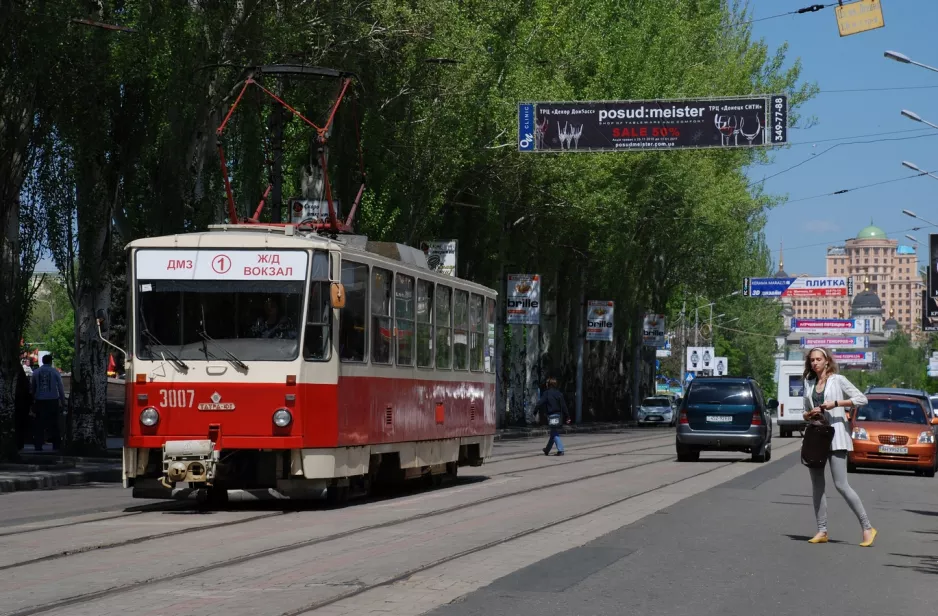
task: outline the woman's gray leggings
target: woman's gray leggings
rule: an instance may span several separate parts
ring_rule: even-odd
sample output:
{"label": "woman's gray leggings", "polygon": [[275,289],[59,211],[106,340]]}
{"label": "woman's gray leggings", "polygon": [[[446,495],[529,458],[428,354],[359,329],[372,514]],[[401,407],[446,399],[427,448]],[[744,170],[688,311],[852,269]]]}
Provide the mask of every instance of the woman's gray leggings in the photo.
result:
{"label": "woman's gray leggings", "polygon": [[[862,503],[856,493],[849,484],[847,478],[847,450],[831,451],[829,459],[829,464],[836,488],[846,501],[858,519],[863,529],[867,530],[872,528]],[[825,491],[825,479],[824,468],[809,468],[813,490],[813,502],[819,533],[827,533],[827,501]]]}

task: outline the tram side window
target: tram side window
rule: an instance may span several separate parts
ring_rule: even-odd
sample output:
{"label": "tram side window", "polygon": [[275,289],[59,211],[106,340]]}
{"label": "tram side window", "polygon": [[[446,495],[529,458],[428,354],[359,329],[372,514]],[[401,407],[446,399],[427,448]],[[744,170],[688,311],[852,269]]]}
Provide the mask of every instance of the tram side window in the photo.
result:
{"label": "tram side window", "polygon": [[473,371],[482,371],[483,367],[483,347],[484,341],[483,337],[484,333],[483,320],[483,297],[473,294],[469,298],[470,341],[470,369]]}
{"label": "tram side window", "polygon": [[430,368],[434,367],[433,344],[433,328],[431,320],[433,305],[433,283],[418,279],[417,284],[416,325],[417,367]]}
{"label": "tram side window", "polygon": [[368,316],[368,279],[369,273],[367,265],[349,261],[343,261],[341,268],[341,280],[346,292],[346,305],[340,314],[339,337],[340,360],[347,362],[362,362],[366,361],[367,338],[366,331]]}
{"label": "tram side window", "polygon": [[453,344],[454,368],[458,370],[466,370],[469,366],[469,338],[468,292],[456,289],[454,295],[454,332]]}
{"label": "tram side window", "polygon": [[382,268],[372,268],[372,277],[371,307],[372,319],[372,362],[386,365],[391,363],[392,323],[391,303],[392,289],[392,275],[390,271]]}
{"label": "tram side window", "polygon": [[331,331],[332,311],[330,299],[329,258],[327,253],[320,251],[315,251],[313,258],[313,264],[309,295],[309,302],[303,351],[304,359],[308,361],[328,361],[331,357]]}
{"label": "tram side window", "polygon": [[442,285],[436,285],[436,304],[435,308],[436,328],[436,368],[441,369],[450,369],[452,365],[452,288]]}
{"label": "tram side window", "polygon": [[486,301],[486,318],[485,322],[486,330],[486,338],[485,371],[491,373],[495,373],[495,301],[489,297]]}
{"label": "tram side window", "polygon": [[415,315],[414,296],[414,278],[406,275],[396,274],[395,279],[395,323],[397,339],[397,364],[403,366],[412,366],[414,362],[414,347],[415,343],[414,336]]}

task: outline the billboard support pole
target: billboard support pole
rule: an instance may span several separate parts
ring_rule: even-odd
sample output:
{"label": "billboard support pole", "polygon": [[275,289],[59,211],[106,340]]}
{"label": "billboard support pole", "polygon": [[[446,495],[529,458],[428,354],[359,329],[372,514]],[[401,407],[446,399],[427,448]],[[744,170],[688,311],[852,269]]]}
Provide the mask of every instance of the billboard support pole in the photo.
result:
{"label": "billboard support pole", "polygon": [[578,425],[582,423],[583,377],[584,369],[584,357],[583,359],[586,330],[586,321],[585,312],[587,308],[586,303],[586,286],[585,276],[581,278],[580,288],[579,309],[577,335],[577,354],[576,377],[575,410],[575,421]]}
{"label": "billboard support pole", "polygon": [[640,402],[640,389],[642,377],[642,327],[637,320],[633,327],[633,343],[634,347],[633,358],[633,373],[632,378],[633,382],[631,419],[635,419]]}

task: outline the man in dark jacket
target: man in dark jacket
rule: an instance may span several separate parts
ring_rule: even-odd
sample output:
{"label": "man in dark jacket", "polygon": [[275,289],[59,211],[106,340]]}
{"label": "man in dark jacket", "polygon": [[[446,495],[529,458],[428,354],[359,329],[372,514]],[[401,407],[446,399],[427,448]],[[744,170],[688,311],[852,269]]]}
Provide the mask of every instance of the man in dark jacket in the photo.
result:
{"label": "man in dark jacket", "polygon": [[547,444],[543,451],[545,455],[549,455],[551,449],[556,442],[558,456],[564,455],[564,448],[559,433],[562,423],[570,423],[569,413],[563,395],[557,388],[557,381],[553,377],[547,380],[547,389],[542,396],[537,405],[538,409],[544,411],[548,419],[548,424],[550,431],[550,436]]}
{"label": "man in dark jacket", "polygon": [[34,445],[36,451],[42,451],[47,435],[51,437],[54,450],[60,450],[59,417],[60,410],[65,408],[64,386],[61,376],[52,364],[52,356],[48,354],[42,357],[42,366],[32,374],[31,390],[35,403],[34,434]]}

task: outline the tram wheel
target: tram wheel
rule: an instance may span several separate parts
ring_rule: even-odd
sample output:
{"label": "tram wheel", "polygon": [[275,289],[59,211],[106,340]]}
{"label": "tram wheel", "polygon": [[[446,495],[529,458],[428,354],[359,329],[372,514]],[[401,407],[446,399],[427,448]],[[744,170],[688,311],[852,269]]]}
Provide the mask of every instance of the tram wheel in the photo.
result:
{"label": "tram wheel", "polygon": [[349,501],[350,488],[347,486],[330,486],[327,490],[326,499],[327,505],[331,507],[343,507],[347,505]]}

